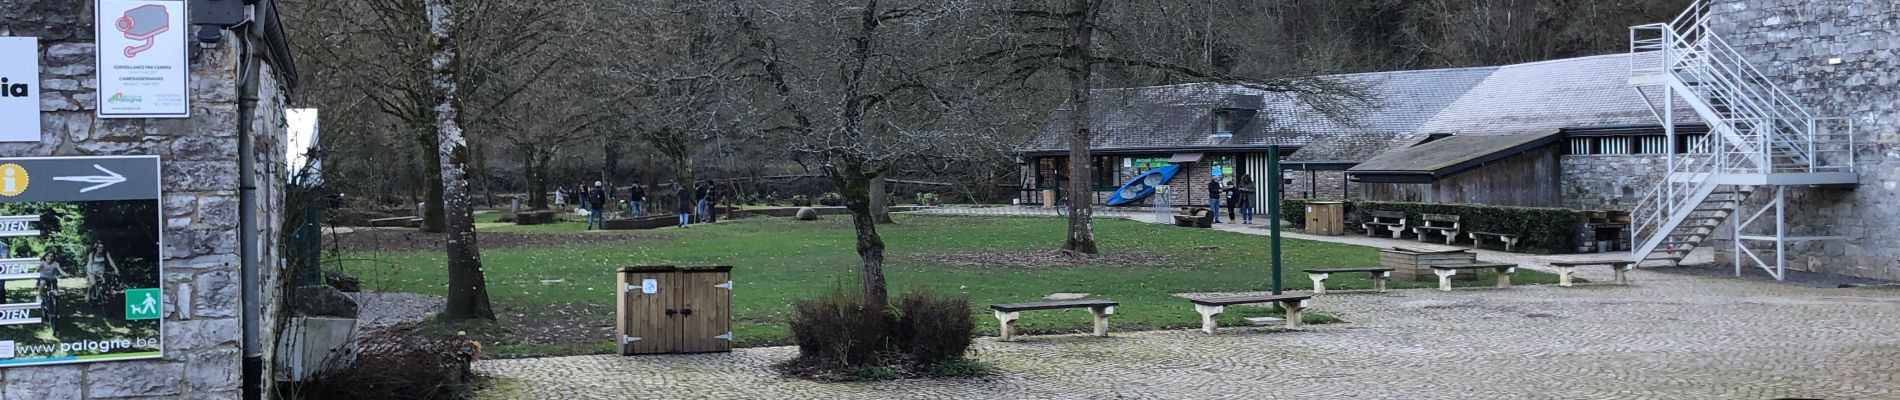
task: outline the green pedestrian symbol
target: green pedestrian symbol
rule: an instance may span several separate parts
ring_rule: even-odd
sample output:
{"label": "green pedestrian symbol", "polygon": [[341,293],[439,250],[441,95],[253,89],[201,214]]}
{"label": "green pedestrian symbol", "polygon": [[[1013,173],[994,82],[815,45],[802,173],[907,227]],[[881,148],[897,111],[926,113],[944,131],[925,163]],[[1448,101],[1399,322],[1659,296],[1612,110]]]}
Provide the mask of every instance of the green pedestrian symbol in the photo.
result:
{"label": "green pedestrian symbol", "polygon": [[149,320],[161,318],[162,304],[159,289],[152,288],[144,289],[130,289],[125,292],[126,320]]}

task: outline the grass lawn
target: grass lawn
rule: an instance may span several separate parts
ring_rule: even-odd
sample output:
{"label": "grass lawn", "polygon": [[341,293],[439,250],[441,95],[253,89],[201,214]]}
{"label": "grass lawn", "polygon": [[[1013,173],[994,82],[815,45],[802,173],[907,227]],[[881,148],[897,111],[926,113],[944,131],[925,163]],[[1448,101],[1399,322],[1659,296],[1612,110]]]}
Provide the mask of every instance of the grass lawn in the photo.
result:
{"label": "grass lawn", "polygon": [[[1122,302],[1112,322],[1116,330],[1198,328],[1198,313],[1173,293],[1262,291],[1269,289],[1268,244],[1267,237],[1108,219],[1096,220],[1098,238],[1104,253],[1139,253],[1169,259],[1166,266],[998,267],[933,265],[927,256],[934,253],[1050,252],[1059,246],[1066,224],[1058,218],[898,215],[899,224],[879,227],[888,245],[887,278],[894,294],[917,288],[970,295],[981,333],[996,334],[996,327],[986,308],[989,304],[1034,301],[1057,292],[1078,292]],[[615,268],[638,265],[734,265],[734,333],[741,346],[786,343],[790,332],[784,323],[793,302],[842,286],[855,289],[857,258],[848,218],[833,216],[812,223],[780,218],[747,219],[680,229],[651,230],[625,242],[540,249],[485,250],[483,254],[490,294],[503,319],[510,318],[507,310],[574,309],[592,324],[611,325]],[[363,279],[366,289],[441,294],[445,277],[440,251],[345,255],[345,269]],[[1377,265],[1377,252],[1373,248],[1287,239],[1283,245],[1286,289],[1311,288],[1302,269]],[[611,340],[604,335],[593,343],[532,343],[495,328],[482,333],[491,357],[611,352]],[[1086,310],[1026,312],[1018,330],[1030,334],[1086,332],[1092,324]],[[521,226],[485,222],[478,225],[484,232],[581,233],[582,223]],[[1346,274],[1329,279],[1329,288],[1369,289],[1371,280],[1364,274]],[[1243,325],[1242,318],[1272,314],[1266,307],[1236,307],[1223,317],[1223,325]],[[1553,274],[1521,270],[1513,280],[1523,284],[1553,283]],[[1435,287],[1435,282],[1393,282],[1393,289]],[[1310,314],[1324,314],[1327,304],[1321,299]],[[1483,279],[1470,285],[1492,285],[1488,270]]]}

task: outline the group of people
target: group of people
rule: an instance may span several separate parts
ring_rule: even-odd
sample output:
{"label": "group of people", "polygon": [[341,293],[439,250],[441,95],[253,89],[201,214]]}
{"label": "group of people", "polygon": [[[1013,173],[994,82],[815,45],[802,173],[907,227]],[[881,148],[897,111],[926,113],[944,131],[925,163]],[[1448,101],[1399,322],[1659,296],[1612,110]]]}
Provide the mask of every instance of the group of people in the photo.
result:
{"label": "group of people", "polygon": [[[717,216],[711,208],[721,200],[721,193],[714,181],[707,181],[693,185],[691,188],[676,184],[678,197],[679,227],[686,228],[696,220],[703,223],[716,222]],[[597,181],[591,186],[584,186],[586,189],[570,190],[564,186],[557,189],[553,194],[555,206],[563,211],[570,202],[586,212],[588,224],[586,229],[604,228],[604,217],[605,205],[610,195],[603,182]],[[644,215],[647,201],[647,190],[636,183],[628,188],[625,204],[629,217],[639,217]]]}
{"label": "group of people", "polygon": [[1235,179],[1222,180],[1218,179],[1210,180],[1207,186],[1208,202],[1215,224],[1220,222],[1219,216],[1223,198],[1226,198],[1229,222],[1238,221],[1243,224],[1251,224],[1254,216],[1254,197],[1256,190],[1255,182],[1249,174],[1241,174]]}

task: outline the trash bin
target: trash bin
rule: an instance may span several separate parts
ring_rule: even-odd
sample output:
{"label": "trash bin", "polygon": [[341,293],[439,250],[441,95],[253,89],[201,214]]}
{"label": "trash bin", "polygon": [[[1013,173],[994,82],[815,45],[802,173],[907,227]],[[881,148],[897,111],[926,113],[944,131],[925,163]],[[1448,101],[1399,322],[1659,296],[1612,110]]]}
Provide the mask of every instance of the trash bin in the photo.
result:
{"label": "trash bin", "polygon": [[731,350],[730,309],[732,284],[729,266],[695,267],[648,266],[620,268],[618,272],[616,330],[617,353],[624,355],[682,353],[726,352]]}
{"label": "trash bin", "polygon": [[1307,203],[1305,215],[1305,232],[1313,235],[1336,236],[1345,234],[1344,224],[1345,202],[1311,202]]}

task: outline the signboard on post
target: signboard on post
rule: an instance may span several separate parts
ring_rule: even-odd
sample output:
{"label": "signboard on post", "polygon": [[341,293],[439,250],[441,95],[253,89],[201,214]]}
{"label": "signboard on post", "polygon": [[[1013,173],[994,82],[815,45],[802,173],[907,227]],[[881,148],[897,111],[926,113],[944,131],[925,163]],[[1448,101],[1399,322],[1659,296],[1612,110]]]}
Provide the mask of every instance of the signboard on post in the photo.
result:
{"label": "signboard on post", "polygon": [[162,284],[162,214],[160,198],[160,159],[155,156],[0,158],[0,289],[0,362],[1,367],[158,358],[162,356],[162,321],[165,311]]}
{"label": "signboard on post", "polygon": [[40,112],[38,39],[31,37],[0,37],[0,142],[36,142],[40,140],[41,119]]}
{"label": "signboard on post", "polygon": [[97,111],[99,118],[189,118],[188,30],[186,0],[97,0],[96,30],[99,91]]}

